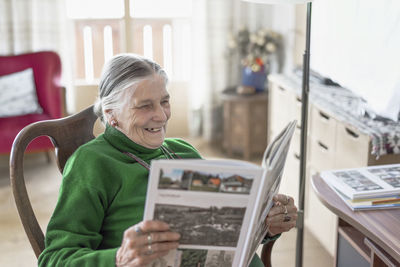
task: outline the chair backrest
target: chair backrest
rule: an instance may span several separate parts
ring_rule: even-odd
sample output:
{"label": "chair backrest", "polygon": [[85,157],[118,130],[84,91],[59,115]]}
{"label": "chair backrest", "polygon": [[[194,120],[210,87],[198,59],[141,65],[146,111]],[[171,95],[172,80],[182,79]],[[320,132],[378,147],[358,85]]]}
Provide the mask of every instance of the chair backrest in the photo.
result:
{"label": "chair backrest", "polygon": [[67,160],[78,147],[86,143],[94,138],[93,131],[94,124],[97,119],[92,106],[74,115],[64,118],[37,122],[29,125],[22,129],[16,137],[13,144],[10,157],[10,176],[13,193],[19,215],[26,233],[37,258],[44,249],[44,235],[39,225],[28,196],[25,183],[23,171],[23,165],[24,153],[29,143],[38,136],[48,136],[51,140],[54,146],[58,168],[61,173]]}

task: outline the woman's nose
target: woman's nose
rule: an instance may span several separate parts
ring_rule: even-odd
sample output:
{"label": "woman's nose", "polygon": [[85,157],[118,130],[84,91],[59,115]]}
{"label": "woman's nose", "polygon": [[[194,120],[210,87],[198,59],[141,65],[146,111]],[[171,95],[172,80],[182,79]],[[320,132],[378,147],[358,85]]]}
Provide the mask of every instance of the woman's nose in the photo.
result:
{"label": "woman's nose", "polygon": [[168,117],[164,108],[160,105],[158,105],[155,111],[153,118],[156,121],[161,121],[163,122],[167,120],[168,118]]}

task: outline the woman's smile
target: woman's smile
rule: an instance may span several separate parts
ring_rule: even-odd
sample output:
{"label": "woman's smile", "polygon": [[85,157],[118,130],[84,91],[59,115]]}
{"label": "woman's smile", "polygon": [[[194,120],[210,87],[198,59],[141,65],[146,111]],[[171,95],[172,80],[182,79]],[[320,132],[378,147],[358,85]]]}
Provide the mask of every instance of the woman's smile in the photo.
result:
{"label": "woman's smile", "polygon": [[158,128],[145,128],[146,131],[148,131],[152,133],[158,133],[159,132],[164,128],[162,127]]}

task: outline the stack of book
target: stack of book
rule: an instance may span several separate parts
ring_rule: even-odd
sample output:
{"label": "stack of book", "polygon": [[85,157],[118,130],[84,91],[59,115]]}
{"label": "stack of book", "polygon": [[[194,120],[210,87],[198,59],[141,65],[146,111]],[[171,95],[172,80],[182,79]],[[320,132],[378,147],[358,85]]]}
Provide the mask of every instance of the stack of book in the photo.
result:
{"label": "stack of book", "polygon": [[400,164],[392,164],[390,165],[384,165],[359,168],[325,171],[321,172],[321,176],[324,180],[353,211],[377,209],[400,208]]}

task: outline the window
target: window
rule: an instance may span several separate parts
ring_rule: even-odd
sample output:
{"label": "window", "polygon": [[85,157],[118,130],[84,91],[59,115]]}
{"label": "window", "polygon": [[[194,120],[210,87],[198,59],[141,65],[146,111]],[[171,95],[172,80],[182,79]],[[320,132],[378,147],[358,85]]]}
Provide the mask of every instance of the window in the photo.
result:
{"label": "window", "polygon": [[67,0],[66,5],[67,17],[73,19],[88,19],[93,18],[97,19],[102,18],[104,19],[121,18],[124,16],[124,0]]}
{"label": "window", "polygon": [[191,16],[192,6],[192,1],[188,0],[167,0],[169,1],[161,0],[130,0],[130,16],[134,18],[187,18]]}
{"label": "window", "polygon": [[[102,67],[105,61],[114,55],[123,52],[129,52],[139,54],[151,58],[162,65],[168,74],[171,80],[180,81],[188,81],[190,77],[189,69],[190,61],[190,20],[192,5],[191,0],[171,0],[167,1],[157,0],[132,0],[128,1],[120,0],[68,0],[66,9],[68,18],[72,20],[75,40],[74,45],[75,67],[75,79],[85,83],[96,83],[101,74]],[[129,10],[129,18],[125,14],[125,10]]]}

